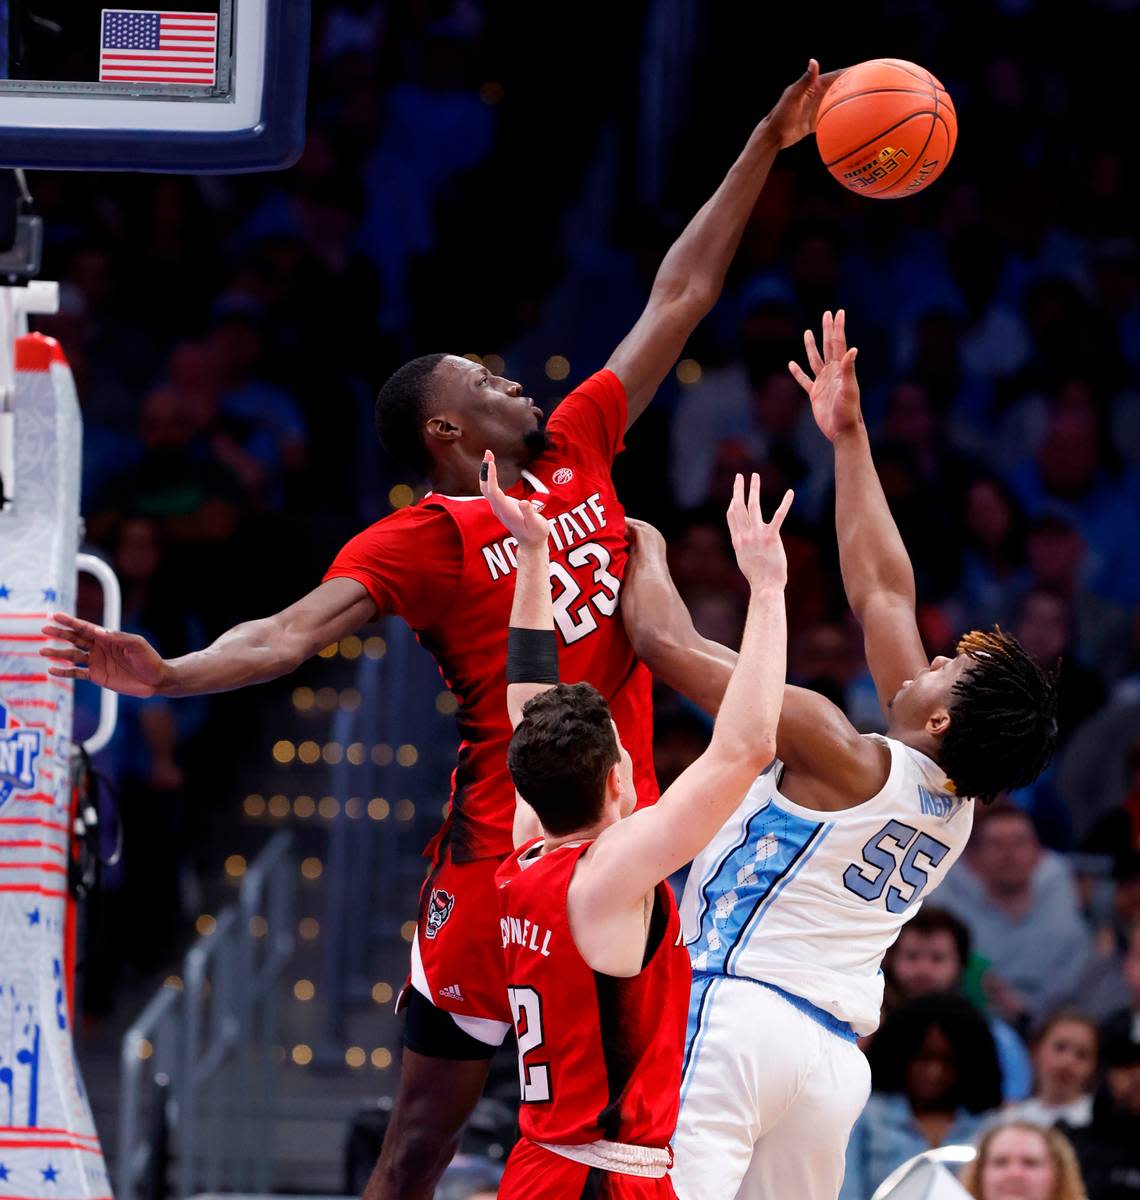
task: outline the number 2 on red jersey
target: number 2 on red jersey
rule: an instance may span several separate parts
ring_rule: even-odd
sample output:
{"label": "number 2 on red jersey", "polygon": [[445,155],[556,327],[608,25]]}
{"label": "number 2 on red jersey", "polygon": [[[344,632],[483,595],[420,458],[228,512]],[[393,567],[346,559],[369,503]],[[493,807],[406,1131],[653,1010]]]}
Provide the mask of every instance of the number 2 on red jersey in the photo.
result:
{"label": "number 2 on red jersey", "polygon": [[521,1091],[523,1103],[542,1103],[551,1100],[549,1063],[538,1063],[526,1064],[526,1055],[543,1046],[544,1038],[542,1022],[542,1002],[539,993],[531,987],[509,987],[508,996],[516,1031]]}

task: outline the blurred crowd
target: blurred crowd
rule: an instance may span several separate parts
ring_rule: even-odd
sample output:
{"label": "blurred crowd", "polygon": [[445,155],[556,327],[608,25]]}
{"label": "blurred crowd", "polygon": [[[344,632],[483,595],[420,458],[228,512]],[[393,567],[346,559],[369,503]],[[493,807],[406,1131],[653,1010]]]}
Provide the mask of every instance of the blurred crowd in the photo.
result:
{"label": "blurred crowd", "polygon": [[[489,0],[332,0],[316,4],[308,141],[301,162],[281,175],[217,178],[33,174],[30,183],[47,228],[47,276],[62,281],[61,313],[36,325],[61,339],[76,375],[85,420],[84,505],[89,540],[111,558],[124,584],[124,624],[172,655],[201,645],[236,621],[276,609],[312,586],[343,539],[412,498],[416,485],[375,448],[370,415],[377,386],[408,356],[440,349],[482,355],[549,405],[603,361],[636,317],[663,249],[716,183],[751,129],[812,52],[828,67],[889,52],[918,60],[941,76],[957,103],[962,137],[953,164],[927,194],[895,204],[850,197],[825,174],[809,141],[778,159],[720,303],[630,440],[617,475],[628,510],[665,528],[675,577],[702,633],[731,645],[740,638],[745,600],[722,518],[734,472],[759,468],[768,498],[798,491],[788,530],[791,681],[825,691],[867,731],[883,724],[837,571],[829,451],[786,367],[825,308],[846,308],[880,475],[917,571],[923,634],[931,655],[951,651],[962,630],[999,623],[1060,674],[1061,749],[1036,785],[981,814],[968,855],[891,953],[887,1020],[870,1047],[876,1092],[852,1142],[846,1200],[865,1198],[891,1168],[921,1148],[978,1136],[997,1109],[1069,1132],[1092,1200],[1140,1194],[1140,345],[1140,232],[1126,118],[1140,45],[1140,6],[1130,0],[1090,2],[1073,22],[1031,0],[883,4],[891,45],[853,13],[774,43],[763,13],[670,1],[577,5],[554,38],[526,6]],[[225,786],[247,750],[225,701],[129,701],[111,769],[146,838],[185,862],[202,842],[201,804],[230,804]],[[658,766],[663,786],[704,747],[708,724],[675,696],[658,695]],[[164,894],[142,953],[164,953],[187,904],[171,871],[135,878],[136,894]],[[1030,58],[1026,48],[1065,45],[1065,56]],[[1035,1152],[1065,1166],[1043,1134]]]}

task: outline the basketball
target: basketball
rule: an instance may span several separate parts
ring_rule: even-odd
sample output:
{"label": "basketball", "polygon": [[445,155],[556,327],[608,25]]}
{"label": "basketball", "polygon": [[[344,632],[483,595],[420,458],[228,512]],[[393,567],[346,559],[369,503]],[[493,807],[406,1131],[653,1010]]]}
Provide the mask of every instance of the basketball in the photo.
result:
{"label": "basketball", "polygon": [[819,108],[816,133],[819,152],[826,168],[846,188],[861,195],[875,198],[894,199],[918,193],[939,177],[953,154],[957,136],[957,116],[951,97],[935,75],[914,63],[897,59],[877,59],[855,65],[844,72],[827,91]]}

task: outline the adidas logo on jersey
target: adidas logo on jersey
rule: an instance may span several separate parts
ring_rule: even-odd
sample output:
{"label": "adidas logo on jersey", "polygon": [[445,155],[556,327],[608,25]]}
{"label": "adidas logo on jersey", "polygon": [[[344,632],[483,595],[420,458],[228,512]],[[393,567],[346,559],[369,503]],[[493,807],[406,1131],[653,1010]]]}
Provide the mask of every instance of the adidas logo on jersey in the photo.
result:
{"label": "adidas logo on jersey", "polygon": [[439,989],[439,995],[443,998],[449,999],[461,1002],[466,1002],[459,986],[455,984]]}

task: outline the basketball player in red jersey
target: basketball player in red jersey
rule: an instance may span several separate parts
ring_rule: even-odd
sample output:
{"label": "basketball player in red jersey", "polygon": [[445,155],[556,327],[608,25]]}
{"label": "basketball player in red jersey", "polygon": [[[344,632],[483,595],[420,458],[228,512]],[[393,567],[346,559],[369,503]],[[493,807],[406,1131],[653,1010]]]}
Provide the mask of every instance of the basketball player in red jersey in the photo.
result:
{"label": "basketball player in red jersey", "polygon": [[758,475],[746,500],[742,476],[737,476],[728,521],[738,562],[752,589],[740,655],[706,752],[680,776],[655,805],[637,810],[632,760],[603,696],[588,683],[559,684],[559,657],[547,567],[554,527],[530,504],[499,491],[490,452],[483,494],[517,542],[518,567],[507,649],[507,701],[513,729],[508,764],[520,798],[515,833],[519,847],[497,871],[508,994],[518,1036],[522,1136],[508,1162],[498,1196],[512,1200],[673,1196],[668,1145],[677,1119],[691,973],[668,877],[698,854],[737,807],[752,779],[774,758],[786,662],[785,558],[779,532],[793,497],[789,491],[768,526],[761,519]]}
{"label": "basketball player in red jersey", "polygon": [[429,477],[433,489],[422,501],[381,520],[345,545],[320,586],[275,616],[238,625],[205,649],[167,662],[139,637],[109,632],[59,613],[45,631],[70,645],[45,649],[60,677],[82,678],[129,694],[183,696],[228,690],[285,675],[322,648],[386,613],[402,615],[435,657],[457,703],[462,742],[452,782],[450,818],[428,850],[431,860],[412,949],[411,987],[402,997],[407,1014],[398,1098],[366,1200],[426,1200],[457,1146],[463,1125],[482,1090],[490,1057],[510,1027],[497,931],[494,870],[510,849],[514,791],[506,768],[505,637],[518,551],[478,492],[483,451],[494,450],[508,495],[539,500],[552,523],[551,576],[555,617],[567,676],[592,682],[606,698],[631,754],[641,802],[653,801],[649,676],[635,659],[617,611],[626,555],[624,516],[609,473],[627,427],[642,413],[698,323],[712,307],[775,155],[811,132],[821,98],[835,75],[821,76],[814,60],[756,129],[721,185],[666,253],[643,314],[605,366],[564,399],[546,424],[521,386],[461,357],[431,354],[402,366],[382,388],[377,401],[377,429],[390,452]]}

